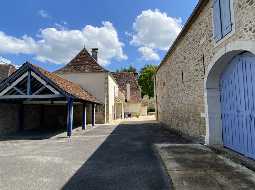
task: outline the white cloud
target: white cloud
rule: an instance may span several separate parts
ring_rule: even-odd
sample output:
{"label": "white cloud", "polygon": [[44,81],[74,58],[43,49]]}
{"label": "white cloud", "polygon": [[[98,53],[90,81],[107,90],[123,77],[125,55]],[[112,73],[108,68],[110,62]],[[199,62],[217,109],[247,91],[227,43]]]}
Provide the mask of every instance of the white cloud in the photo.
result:
{"label": "white cloud", "polygon": [[17,70],[20,66],[12,63],[12,61],[1,56],[0,57],[0,64],[2,65],[9,64],[13,65]]}
{"label": "white cloud", "polygon": [[55,28],[61,30],[68,30],[67,25],[68,23],[64,21],[60,22],[62,23],[56,23],[58,22],[54,23]]}
{"label": "white cloud", "polygon": [[34,52],[37,47],[36,43],[33,38],[29,37],[25,35],[23,37],[19,38],[13,37],[14,36],[9,36],[4,33],[0,31],[0,52],[3,53],[12,53],[16,54],[21,53],[28,54]]}
{"label": "white cloud", "polygon": [[142,47],[138,48],[138,50],[142,56],[142,60],[143,59],[147,61],[156,61],[160,59],[159,55],[152,49],[148,47]]}
{"label": "white cloud", "polygon": [[86,47],[98,47],[99,49],[99,58],[101,61],[101,63],[103,63],[107,64],[109,59],[110,60],[114,57],[118,60],[125,60],[129,57],[123,53],[123,48],[124,44],[123,43],[119,41],[118,34],[111,22],[103,22],[103,27],[99,28],[100,27],[94,27],[90,25],[88,25],[82,30],[85,40]]}
{"label": "white cloud", "polygon": [[150,55],[155,59],[157,58],[156,51],[166,51],[172,44],[181,30],[181,22],[182,22],[180,18],[174,18],[169,16],[165,13],[158,10],[159,9],[153,10],[148,10],[142,11],[142,13],[136,17],[134,24],[133,22],[133,27],[134,33],[130,42],[130,44],[135,46],[142,47],[137,50],[141,53],[146,51],[148,53],[149,50],[154,53]]}
{"label": "white cloud", "polygon": [[12,63],[11,60],[5,58],[1,56],[0,57],[0,64],[11,64]]}
{"label": "white cloud", "polygon": [[42,9],[38,11],[38,14],[43,18],[51,18],[51,17],[47,11]]}
{"label": "white cloud", "polygon": [[0,53],[31,54],[35,56],[35,59],[39,60],[43,62],[48,62],[52,63],[61,64],[69,62],[81,49],[85,44],[87,49],[94,47],[99,48],[99,63],[103,65],[108,64],[113,59],[120,60],[124,60],[128,57],[124,54],[123,49],[124,44],[119,41],[118,34],[112,23],[108,22],[103,22],[101,27],[97,27],[89,25],[80,30],[75,30],[51,28],[47,28],[40,30],[40,32],[37,36],[38,40],[31,37],[25,36],[18,38],[4,34],[3,32],[0,32]]}
{"label": "white cloud", "polygon": [[173,42],[174,41],[181,30],[181,19],[174,18],[170,17],[165,13],[163,11],[163,13],[156,9],[157,10],[150,10],[142,11],[142,13],[138,16],[133,24],[133,28],[135,32],[135,33],[132,38],[131,44],[139,46],[143,46],[152,48],[154,49],[167,50],[169,47]]}

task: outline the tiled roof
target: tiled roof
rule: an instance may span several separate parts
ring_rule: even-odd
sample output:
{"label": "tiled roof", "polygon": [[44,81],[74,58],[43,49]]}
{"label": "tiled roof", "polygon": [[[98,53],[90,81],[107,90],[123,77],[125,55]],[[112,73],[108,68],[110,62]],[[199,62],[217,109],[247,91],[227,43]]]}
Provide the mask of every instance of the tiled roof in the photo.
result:
{"label": "tiled roof", "polygon": [[0,83],[1,90],[2,90],[7,87],[8,87],[9,83],[14,81],[24,73],[30,70],[34,71],[36,74],[43,78],[46,82],[57,90],[62,94],[65,96],[69,96],[77,100],[81,100],[93,103],[96,103],[101,104],[101,102],[99,101],[92,95],[84,89],[79,85],[67,80],[62,78],[56,74],[47,71],[38,66],[34,65],[30,63],[26,62],[26,63],[22,65],[19,69],[14,72],[10,69],[10,75],[2,81]]}
{"label": "tiled roof", "polygon": [[5,79],[9,76],[14,72],[16,71],[16,69],[13,65],[9,64],[0,64],[0,81],[4,80]]}
{"label": "tiled roof", "polygon": [[127,97],[127,84],[130,84],[130,101],[133,102],[140,102],[141,100],[141,92],[140,88],[138,84],[137,75],[136,73],[128,72],[120,72],[116,73],[112,73],[113,77],[114,77],[118,84],[119,88],[120,91],[125,94],[125,97]]}
{"label": "tiled roof", "polygon": [[72,60],[66,65],[62,68],[54,72],[59,74],[70,73],[79,73],[98,72],[108,72],[108,71],[98,64],[96,60],[91,56],[85,48],[78,53],[73,60]]}
{"label": "tiled roof", "polygon": [[68,94],[69,94],[75,97],[75,98],[87,101],[96,103],[100,103],[95,97],[85,90],[79,85],[65,79],[64,79],[56,74],[49,72],[39,67],[32,64],[31,63],[32,68],[40,73],[51,81],[58,87]]}

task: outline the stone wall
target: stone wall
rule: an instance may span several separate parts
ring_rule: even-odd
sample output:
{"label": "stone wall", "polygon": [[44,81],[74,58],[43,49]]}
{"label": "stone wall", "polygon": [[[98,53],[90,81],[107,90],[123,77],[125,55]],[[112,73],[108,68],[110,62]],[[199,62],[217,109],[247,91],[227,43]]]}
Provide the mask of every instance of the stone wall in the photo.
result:
{"label": "stone wall", "polygon": [[[97,108],[96,115],[96,123],[100,123],[101,124],[109,121],[109,111],[107,111],[109,108],[108,103],[107,105],[108,100],[108,96],[109,92],[108,87],[108,73],[69,73],[67,74],[60,74],[60,76],[77,84],[79,84],[85,89],[93,95],[102,103],[106,104],[106,107],[103,105],[100,106],[100,109]],[[87,121],[91,124],[91,117],[89,116]],[[90,114],[91,110],[92,109],[88,109],[88,113],[86,114]],[[82,108],[77,108],[80,109],[82,112]],[[106,115],[105,111],[106,112],[108,113]],[[105,119],[105,115],[107,116]],[[82,113],[81,111],[80,114]]]}
{"label": "stone wall", "polygon": [[5,134],[10,133],[17,131],[18,127],[18,111],[19,105],[13,104],[7,104],[1,103],[0,106],[0,136]]}
{"label": "stone wall", "polygon": [[224,38],[223,40],[216,44],[213,38],[212,13],[212,0],[207,4],[203,9],[190,27],[187,32],[178,42],[177,46],[168,57],[166,61],[159,69],[156,76],[156,87],[158,120],[169,127],[173,128],[180,131],[185,134],[197,137],[205,136],[204,99],[204,80],[208,65],[209,65],[214,55],[222,48],[231,42],[239,40],[245,41],[248,40],[255,40],[255,1],[251,0],[233,0],[234,16],[234,32]]}
{"label": "stone wall", "polygon": [[[65,106],[49,106],[43,105],[45,106],[39,105],[24,105],[24,111],[23,113],[24,117],[23,124],[24,130],[48,128],[53,128],[51,127],[58,128],[65,127],[66,125],[66,110]],[[18,129],[19,125],[19,110],[21,106],[22,105],[14,104],[0,104],[0,135],[2,135],[16,132],[20,129]]]}
{"label": "stone wall", "polygon": [[[67,118],[67,106],[63,105],[41,105],[41,111],[42,123],[41,127],[46,128],[66,128]],[[74,116],[77,114],[75,114],[77,111],[77,107],[78,106],[74,105]],[[77,120],[75,116],[74,118],[74,126],[76,121]]]}
{"label": "stone wall", "polygon": [[38,128],[40,128],[41,116],[41,106],[39,105],[24,105],[24,122],[23,124],[24,130],[28,130]]}
{"label": "stone wall", "polygon": [[106,77],[107,84],[105,85],[106,87],[106,118],[106,122],[108,123],[112,123],[114,119],[115,115],[115,98],[118,94],[118,87],[117,83],[111,74],[107,74],[107,79]]}
{"label": "stone wall", "polygon": [[[24,105],[24,119],[23,124],[24,130],[37,129],[45,129],[49,130],[60,129],[66,129],[67,114],[67,110],[66,106],[62,105]],[[19,110],[21,105],[15,104],[0,104],[0,135],[10,134],[18,131],[19,123]],[[82,105],[74,105],[74,128],[82,125]],[[87,111],[87,123],[91,123],[91,108],[92,107],[88,106]]]}
{"label": "stone wall", "polygon": [[[60,105],[49,105],[44,107],[44,115],[43,126],[49,128],[66,128],[67,115],[67,111],[66,106]],[[74,105],[74,111],[73,128],[79,127],[82,126],[82,112],[83,106],[79,104],[80,105]],[[91,105],[87,105],[86,123],[89,124],[91,124],[91,114],[92,112]],[[104,112],[99,112],[101,113],[96,112],[96,123],[102,123],[102,120],[104,120],[104,116]],[[103,113],[103,116],[100,115],[102,115]]]}
{"label": "stone wall", "polygon": [[[95,123],[98,124],[104,124],[105,122],[105,106],[103,105],[96,105],[96,112],[95,119],[96,119]],[[91,105],[87,105],[87,124],[91,124],[92,117],[91,113],[92,115],[92,107]],[[80,109],[80,113],[82,114],[82,109]]]}

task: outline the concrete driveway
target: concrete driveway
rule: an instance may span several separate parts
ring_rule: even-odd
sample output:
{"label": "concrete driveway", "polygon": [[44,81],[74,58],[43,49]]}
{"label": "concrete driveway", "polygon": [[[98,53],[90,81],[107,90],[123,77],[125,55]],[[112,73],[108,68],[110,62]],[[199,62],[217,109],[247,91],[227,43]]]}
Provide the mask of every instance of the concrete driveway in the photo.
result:
{"label": "concrete driveway", "polygon": [[46,190],[57,189],[116,190],[162,190],[169,189],[169,182],[159,161],[152,148],[152,144],[166,142],[171,143],[178,142],[185,143],[183,140],[163,129],[157,123],[147,122],[130,122],[115,126],[100,126],[92,130],[84,132],[77,128],[70,143],[65,137],[65,133],[54,136],[49,139],[35,140],[5,140],[0,142],[0,189],[5,190],[9,189],[13,190],[17,189],[21,190],[48,189]]}

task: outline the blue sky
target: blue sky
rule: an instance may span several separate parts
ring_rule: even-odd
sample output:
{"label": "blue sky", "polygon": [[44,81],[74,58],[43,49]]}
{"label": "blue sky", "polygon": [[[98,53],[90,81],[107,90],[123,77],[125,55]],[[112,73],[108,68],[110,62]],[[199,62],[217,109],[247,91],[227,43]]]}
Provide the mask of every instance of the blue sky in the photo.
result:
{"label": "blue sky", "polygon": [[99,58],[100,63],[110,70],[114,70],[131,65],[139,69],[147,64],[159,64],[164,55],[197,3],[197,0],[114,0],[95,0],[91,1],[79,0],[65,1],[61,0],[25,0],[21,1],[17,0],[1,1],[0,22],[0,57],[10,60],[13,63],[19,65],[23,63],[27,60],[39,65],[51,71],[63,66],[72,57],[85,45],[87,49],[97,46],[99,49]]}

